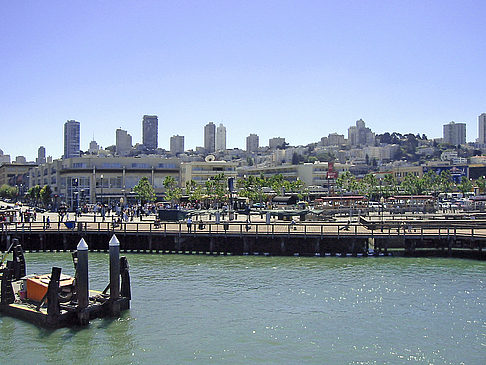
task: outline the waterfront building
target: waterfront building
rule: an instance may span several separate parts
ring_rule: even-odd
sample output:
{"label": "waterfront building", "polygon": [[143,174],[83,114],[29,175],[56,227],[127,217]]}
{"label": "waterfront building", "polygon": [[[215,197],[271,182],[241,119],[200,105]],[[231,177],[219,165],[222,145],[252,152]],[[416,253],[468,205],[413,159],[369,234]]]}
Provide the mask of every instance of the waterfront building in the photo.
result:
{"label": "waterfront building", "polygon": [[40,146],[38,149],[38,156],[36,160],[36,164],[41,164],[46,162],[46,151],[44,146]]}
{"label": "waterfront building", "polygon": [[238,163],[223,161],[192,161],[194,162],[182,163],[180,168],[181,174],[181,186],[185,187],[186,182],[193,180],[199,185],[203,185],[211,178],[222,173],[228,178],[233,177],[234,179],[237,175],[236,168]]}
{"label": "waterfront building", "polygon": [[269,147],[270,149],[283,148],[285,145],[285,138],[279,137],[269,138]]}
{"label": "waterfront building", "polygon": [[170,153],[173,155],[177,155],[183,153],[184,153],[184,136],[175,135],[170,138]]}
{"label": "waterfront building", "polygon": [[257,151],[259,147],[259,136],[256,134],[251,134],[247,137],[246,138],[246,151],[249,153],[257,152]]}
{"label": "waterfront building", "polygon": [[443,141],[444,143],[457,146],[466,143],[466,123],[456,123],[453,121],[443,126]]}
{"label": "waterfront building", "polygon": [[155,115],[144,115],[142,122],[142,143],[146,149],[153,151],[157,149],[158,145],[158,117]]}
{"label": "waterfront building", "polygon": [[482,113],[482,114],[478,116],[478,127],[479,131],[478,136],[479,136],[478,141],[481,145],[485,145],[486,143],[486,113]]}
{"label": "waterfront building", "polygon": [[221,122],[217,129],[216,128],[216,133],[215,150],[218,151],[222,151],[226,150],[226,128]]}
{"label": "waterfront building", "polygon": [[374,145],[374,134],[371,129],[366,127],[364,122],[361,118],[360,120],[356,121],[356,125],[348,128],[348,144],[352,146],[365,146]]}
{"label": "waterfront building", "polygon": [[123,130],[120,128],[116,130],[116,154],[120,156],[127,156],[129,153],[132,147],[132,135],[128,134],[126,130]]}
{"label": "waterfront building", "polygon": [[216,130],[215,126],[213,122],[209,122],[204,128],[204,148],[206,152],[207,153],[211,153],[215,151],[215,140]]}
{"label": "waterfront building", "polygon": [[102,201],[106,204],[115,204],[120,203],[120,199],[133,203],[137,200],[136,195],[132,190],[142,177],[147,177],[154,188],[158,199],[162,199],[165,189],[162,183],[167,176],[172,176],[179,182],[180,161],[176,158],[166,159],[154,156],[138,157],[100,157],[88,156],[54,161],[32,168],[29,173],[31,177],[30,186],[41,185],[50,185],[56,197],[56,203],[66,202],[71,209],[79,204],[100,202]]}
{"label": "waterfront building", "polygon": [[73,120],[68,120],[64,125],[64,153],[63,158],[67,158],[78,157],[80,156],[80,122]]}

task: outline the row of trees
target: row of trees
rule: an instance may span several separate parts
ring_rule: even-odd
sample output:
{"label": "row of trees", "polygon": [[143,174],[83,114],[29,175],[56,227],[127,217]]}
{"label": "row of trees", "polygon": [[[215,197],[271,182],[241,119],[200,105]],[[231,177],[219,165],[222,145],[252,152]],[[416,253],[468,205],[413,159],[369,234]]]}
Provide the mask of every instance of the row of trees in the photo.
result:
{"label": "row of trees", "polygon": [[[175,178],[171,176],[167,176],[164,180],[163,184],[165,188],[165,199],[173,203],[179,202],[183,195],[187,195],[189,201],[198,201],[205,200],[211,203],[223,203],[228,202],[229,198],[228,181],[227,177],[222,173],[207,180],[204,185],[198,184],[193,180],[186,182],[185,189],[179,187]],[[251,176],[237,180],[236,185],[238,189],[238,195],[249,198],[251,202],[265,202],[269,199],[268,191],[271,190],[280,195],[287,193],[296,193],[302,199],[308,194],[307,190],[303,182],[299,180],[295,181],[286,181],[281,173],[268,178],[262,175],[258,176]],[[155,193],[147,178],[143,177],[133,189],[142,203],[155,201]]]}
{"label": "row of trees", "polygon": [[308,195],[308,191],[304,184],[301,180],[291,181],[285,180],[282,174],[277,174],[270,177],[266,177],[262,174],[259,176],[252,176],[242,179],[238,179],[237,186],[239,189],[239,196],[247,197],[251,202],[259,202],[261,203],[268,200],[269,196],[267,192],[270,189],[279,195],[283,195],[286,193],[294,193],[298,195],[301,200]]}
{"label": "row of trees", "polygon": [[459,184],[455,184],[449,171],[442,171],[440,175],[432,171],[428,171],[427,173],[420,177],[410,174],[406,175],[400,185],[391,174],[386,175],[383,179],[379,179],[373,174],[367,174],[361,180],[357,180],[355,176],[348,172],[341,174],[337,180],[336,184],[339,190],[344,193],[356,193],[364,195],[370,198],[380,196],[387,197],[398,194],[405,194],[414,195],[448,193],[456,190],[464,193],[472,191],[474,184],[479,187],[480,191],[486,191],[486,180],[483,176],[474,182],[464,177]]}

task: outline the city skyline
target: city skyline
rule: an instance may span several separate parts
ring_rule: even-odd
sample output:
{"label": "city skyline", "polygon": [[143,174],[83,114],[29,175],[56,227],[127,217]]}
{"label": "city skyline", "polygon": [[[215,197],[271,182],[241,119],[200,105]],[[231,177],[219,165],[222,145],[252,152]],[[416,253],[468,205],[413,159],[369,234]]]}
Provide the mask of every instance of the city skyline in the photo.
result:
{"label": "city skyline", "polygon": [[211,120],[227,127],[227,147],[245,149],[245,138],[255,132],[263,142],[280,135],[291,145],[306,145],[332,133],[347,135],[347,128],[361,118],[376,133],[393,132],[426,134],[430,138],[441,138],[443,125],[453,121],[467,124],[467,142],[478,138],[478,116],[485,111],[486,90],[480,87],[486,80],[482,61],[485,57],[483,20],[486,4],[477,1],[389,2],[344,3],[340,2],[267,2],[224,3],[216,1],[205,4],[146,1],[143,5],[108,1],[102,3],[76,4],[53,1],[47,6],[41,3],[26,4],[9,2],[4,5],[0,36],[4,51],[0,63],[3,69],[0,96],[0,124],[9,128],[0,136],[0,149],[12,156],[23,155],[34,161],[39,146],[45,146],[47,155],[62,156],[62,125],[67,119],[81,122],[81,149],[86,151],[92,136],[103,147],[115,144],[114,131],[121,126],[131,134],[135,143],[142,141],[140,122],[143,115],[157,115],[160,123],[158,146],[168,150],[171,135],[183,135],[188,149],[204,145],[200,127]]}

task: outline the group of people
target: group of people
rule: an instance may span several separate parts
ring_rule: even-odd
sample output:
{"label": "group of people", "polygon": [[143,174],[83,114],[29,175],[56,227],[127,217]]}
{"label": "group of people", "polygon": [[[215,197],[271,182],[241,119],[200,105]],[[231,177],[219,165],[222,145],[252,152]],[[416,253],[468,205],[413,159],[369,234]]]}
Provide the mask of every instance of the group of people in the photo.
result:
{"label": "group of people", "polygon": [[[186,219],[186,223],[188,232],[192,232],[192,228],[193,222],[191,217],[189,217]],[[200,230],[204,230],[205,229],[205,225],[203,221],[201,220],[200,220],[197,222],[199,231]]]}

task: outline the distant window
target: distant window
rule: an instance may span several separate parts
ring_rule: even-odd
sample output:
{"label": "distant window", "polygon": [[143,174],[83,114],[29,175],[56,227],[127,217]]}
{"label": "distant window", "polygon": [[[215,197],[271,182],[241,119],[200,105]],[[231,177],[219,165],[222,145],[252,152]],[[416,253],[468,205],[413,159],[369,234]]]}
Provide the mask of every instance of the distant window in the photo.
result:
{"label": "distant window", "polygon": [[117,169],[121,168],[121,164],[119,163],[103,163],[102,166],[102,168],[111,169]]}
{"label": "distant window", "polygon": [[172,163],[162,163],[158,165],[159,168],[174,169],[176,168],[176,164]]}
{"label": "distant window", "polygon": [[150,168],[152,167],[148,164],[144,163],[132,163],[132,168],[151,169]]}

